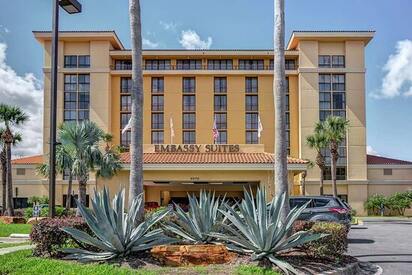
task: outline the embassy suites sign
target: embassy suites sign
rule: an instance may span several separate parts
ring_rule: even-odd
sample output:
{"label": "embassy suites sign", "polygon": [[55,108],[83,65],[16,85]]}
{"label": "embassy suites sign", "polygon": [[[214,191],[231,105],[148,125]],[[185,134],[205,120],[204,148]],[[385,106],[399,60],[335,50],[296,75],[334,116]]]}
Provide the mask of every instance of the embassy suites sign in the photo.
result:
{"label": "embassy suites sign", "polygon": [[179,144],[160,144],[158,145],[154,145],[154,149],[155,153],[235,153],[240,152],[240,146],[236,144]]}

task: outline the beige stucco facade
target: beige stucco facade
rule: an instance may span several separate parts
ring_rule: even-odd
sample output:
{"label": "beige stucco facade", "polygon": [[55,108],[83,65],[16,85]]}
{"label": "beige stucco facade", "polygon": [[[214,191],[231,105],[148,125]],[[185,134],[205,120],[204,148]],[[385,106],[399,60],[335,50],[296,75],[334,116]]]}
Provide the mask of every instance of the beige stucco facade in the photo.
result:
{"label": "beige stucco facade", "polygon": [[[227,144],[239,144],[243,150],[273,153],[274,143],[273,71],[270,64],[274,53],[270,50],[144,50],[143,63],[154,60],[168,60],[170,68],[143,69],[144,97],[144,142],[149,149],[152,142],[152,78],[161,77],[164,85],[162,108],[163,120],[163,144],[183,144],[183,77],[195,77],[195,122],[195,144],[213,144],[212,130],[215,118],[214,101],[214,78],[224,77],[227,84],[225,93],[227,101],[226,120]],[[338,180],[338,190],[360,214],[364,214],[363,203],[368,196],[375,193],[387,194],[412,188],[412,166],[394,167],[392,176],[383,176],[383,167],[368,166],[366,150],[365,81],[365,52],[367,45],[373,37],[373,32],[294,32],[289,41],[285,55],[286,61],[290,63],[286,70],[289,87],[289,121],[290,157],[303,160],[315,160],[315,151],[306,146],[306,137],[313,132],[315,124],[320,118],[320,74],[344,75],[345,111],[346,117],[350,122],[345,149],[346,160],[341,166],[345,168],[345,180]],[[122,109],[121,79],[131,77],[131,71],[128,65],[117,67],[117,62],[131,60],[131,51],[124,48],[114,32],[62,32],[59,41],[58,102],[57,119],[59,124],[64,121],[65,101],[64,97],[65,91],[64,83],[65,75],[76,74],[87,74],[90,78],[89,119],[95,122],[104,130],[114,135],[113,145],[121,145],[121,114],[129,112]],[[266,186],[272,195],[274,190],[272,166],[250,165],[247,169],[241,165],[199,165],[195,167],[181,164],[168,170],[167,166],[152,168],[146,167],[144,173],[146,200],[163,204],[169,202],[171,198],[185,196],[186,192],[202,189],[211,189],[239,197],[244,187]],[[258,146],[246,145],[246,96],[245,78],[257,77],[258,112],[263,128]],[[48,195],[47,181],[34,173],[35,164],[15,164],[14,168],[25,168],[25,175],[15,175],[16,196]],[[44,114],[50,113],[50,68],[51,36],[49,32],[34,32],[35,37],[44,49]],[[92,174],[87,193],[92,194],[94,188],[100,189],[105,185],[114,191],[128,186],[128,168],[127,164],[113,179],[95,179]],[[301,189],[301,172],[307,169],[305,165],[297,166],[289,165],[290,192],[297,195]],[[306,180],[306,194],[318,194],[319,168],[308,168]],[[66,68],[64,56],[90,56],[90,65],[85,68]],[[343,56],[344,66],[332,67],[319,66],[320,56]],[[57,185],[57,203],[61,204],[63,195],[67,189],[67,182],[62,180],[60,175]],[[43,153],[48,153],[49,116],[45,115]],[[178,68],[178,60],[200,60],[198,68]],[[209,60],[230,60],[230,68],[209,68]],[[243,61],[261,63],[256,67],[242,68]],[[330,181],[326,181],[325,193],[331,193]],[[174,137],[172,142],[170,118],[173,122]]]}

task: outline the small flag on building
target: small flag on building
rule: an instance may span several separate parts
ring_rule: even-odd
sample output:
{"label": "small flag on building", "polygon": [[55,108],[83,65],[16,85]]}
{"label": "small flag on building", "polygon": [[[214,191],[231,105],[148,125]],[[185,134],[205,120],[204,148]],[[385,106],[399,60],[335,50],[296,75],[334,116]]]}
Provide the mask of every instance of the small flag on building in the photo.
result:
{"label": "small flag on building", "polygon": [[216,142],[219,136],[219,132],[217,128],[216,120],[216,116],[215,115],[213,127],[212,131],[213,137],[214,142]]}
{"label": "small flag on building", "polygon": [[122,134],[124,134],[127,130],[131,129],[131,118],[130,118],[127,124],[122,130]]}
{"label": "small flag on building", "polygon": [[174,128],[174,126],[172,117],[170,117],[170,132],[171,140],[171,144],[173,144],[173,139],[175,135]]}
{"label": "small flag on building", "polygon": [[258,115],[258,138],[262,137],[261,136],[261,132],[263,131],[263,127],[260,117],[260,115]]}

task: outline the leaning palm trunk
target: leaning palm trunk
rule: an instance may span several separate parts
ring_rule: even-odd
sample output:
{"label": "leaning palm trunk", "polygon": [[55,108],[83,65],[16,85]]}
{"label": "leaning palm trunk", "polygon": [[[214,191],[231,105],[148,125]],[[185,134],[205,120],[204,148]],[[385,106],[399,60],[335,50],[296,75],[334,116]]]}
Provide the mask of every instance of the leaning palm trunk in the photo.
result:
{"label": "leaning palm trunk", "polygon": [[331,162],[331,173],[333,192],[333,196],[336,197],[337,197],[337,193],[336,174],[336,169],[337,161],[339,157],[338,150],[338,146],[336,142],[334,141],[332,141],[330,146],[331,156],[332,161]]}
{"label": "leaning palm trunk", "polygon": [[[130,209],[136,197],[143,193],[143,128],[143,89],[142,66],[142,48],[141,27],[140,0],[129,0],[129,10],[131,34],[132,58],[132,88],[131,95],[132,99],[131,108],[131,138],[130,153],[131,157],[130,170],[130,179],[128,205]],[[142,221],[144,217],[144,202],[138,205],[140,208],[136,217],[138,221]]]}
{"label": "leaning palm trunk", "polygon": [[5,147],[3,147],[0,158],[1,158],[2,176],[2,201],[3,213],[2,212],[3,216],[6,209],[7,201],[7,193],[6,195],[7,189],[7,175],[6,154]]}
{"label": "leaning palm trunk", "polygon": [[316,163],[320,170],[320,194],[321,196],[324,195],[324,175],[325,163],[324,158],[321,152],[319,151],[316,158]]}
{"label": "leaning palm trunk", "polygon": [[72,186],[72,182],[73,176],[72,178],[72,174],[70,171],[69,175],[68,184],[67,196],[66,203],[66,207],[65,205],[66,210],[69,210],[71,207],[71,202]]}
{"label": "leaning palm trunk", "polygon": [[[287,162],[286,127],[285,98],[286,96],[285,89],[285,64],[284,49],[285,45],[284,36],[285,31],[284,8],[284,0],[275,0],[275,12],[274,16],[275,20],[274,41],[274,81],[273,85],[275,114],[275,138],[274,171],[275,189],[278,196],[282,194],[286,195],[286,201],[288,201],[289,189],[288,191]],[[282,207],[280,216],[282,221],[285,221],[290,209],[288,203],[284,203]]]}
{"label": "leaning palm trunk", "polygon": [[14,216],[13,194],[12,177],[11,158],[11,143],[7,142],[6,145],[6,155],[7,163],[6,161],[7,170],[6,168],[7,174],[7,215],[12,216]]}

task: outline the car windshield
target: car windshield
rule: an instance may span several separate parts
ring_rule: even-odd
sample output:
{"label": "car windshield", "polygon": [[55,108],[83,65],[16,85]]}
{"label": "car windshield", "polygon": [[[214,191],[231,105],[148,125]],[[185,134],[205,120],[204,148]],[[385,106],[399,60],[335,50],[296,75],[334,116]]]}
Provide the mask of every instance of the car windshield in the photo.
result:
{"label": "car windshield", "polygon": [[[290,201],[290,207],[292,208],[296,207],[300,207],[312,199],[308,198],[291,198]],[[310,207],[309,205],[308,207]]]}

